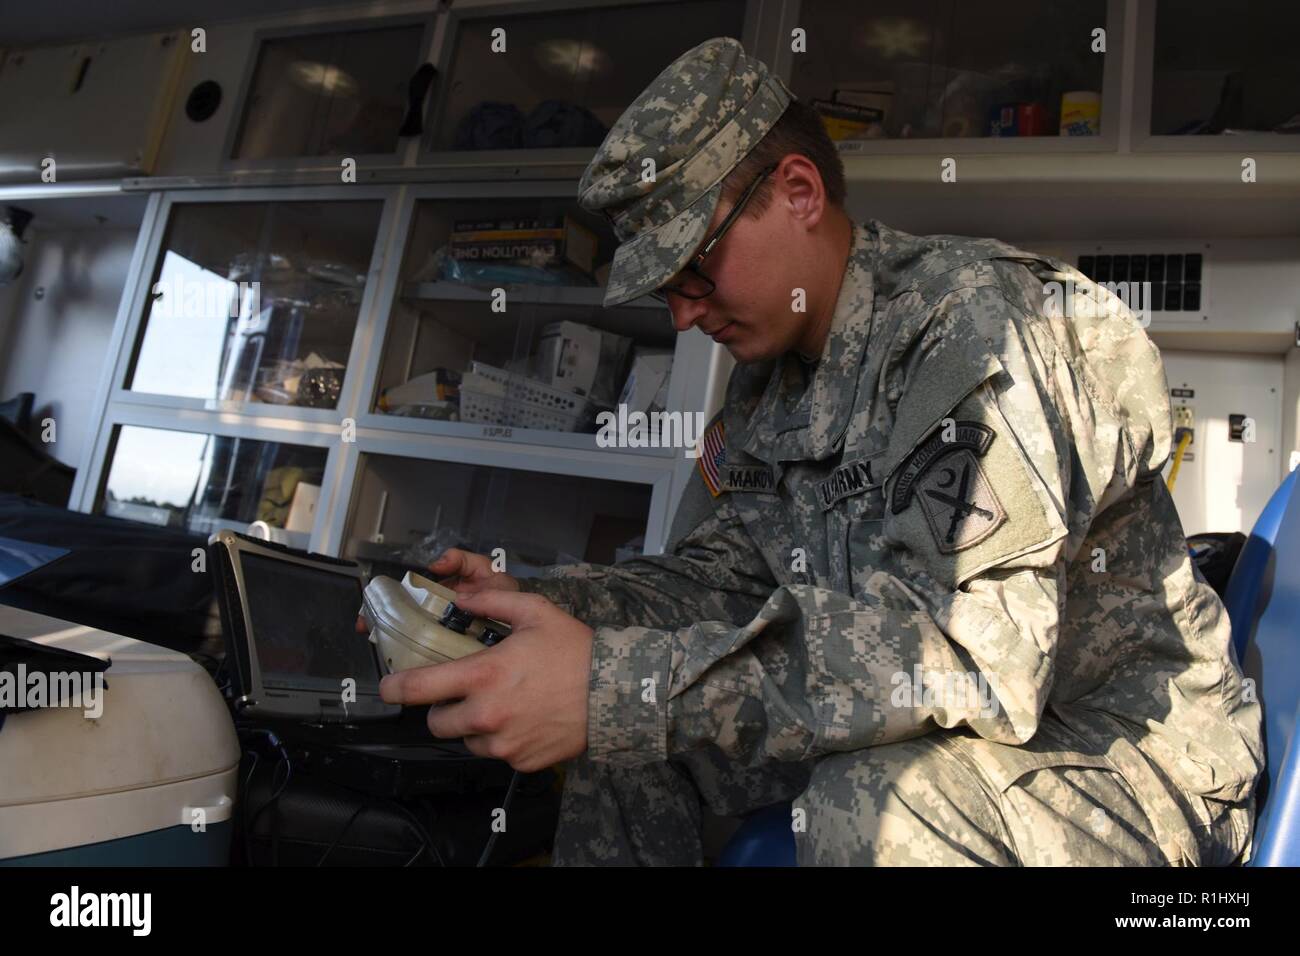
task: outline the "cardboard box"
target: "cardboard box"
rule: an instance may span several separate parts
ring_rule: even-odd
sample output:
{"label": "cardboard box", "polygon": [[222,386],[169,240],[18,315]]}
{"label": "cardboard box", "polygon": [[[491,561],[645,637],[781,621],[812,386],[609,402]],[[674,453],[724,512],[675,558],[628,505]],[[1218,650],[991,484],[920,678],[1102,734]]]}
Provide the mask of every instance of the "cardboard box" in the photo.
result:
{"label": "cardboard box", "polygon": [[460,382],[460,373],[449,369],[437,368],[429,372],[414,377],[405,382],[387,389],[380,397],[379,408],[384,411],[397,406],[415,404],[428,404],[444,401],[455,401],[458,396],[458,389]]}
{"label": "cardboard box", "polygon": [[885,111],[877,108],[838,103],[825,100],[814,100],[810,103],[820,115],[828,134],[833,141],[867,138],[882,135],[885,116]]}
{"label": "cardboard box", "polygon": [[588,276],[594,272],[597,238],[594,233],[568,215],[561,217],[482,220],[456,220],[448,244],[449,255],[459,260],[529,266],[537,268],[555,268],[568,263]]}

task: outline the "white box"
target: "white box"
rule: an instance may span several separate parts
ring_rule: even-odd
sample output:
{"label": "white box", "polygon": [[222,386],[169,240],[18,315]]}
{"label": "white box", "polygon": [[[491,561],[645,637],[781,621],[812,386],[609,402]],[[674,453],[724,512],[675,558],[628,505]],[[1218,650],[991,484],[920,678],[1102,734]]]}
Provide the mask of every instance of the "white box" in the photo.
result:
{"label": "white box", "polygon": [[300,481],[296,486],[285,525],[285,530],[290,531],[311,532],[314,526],[316,510],[320,498],[321,486]]}
{"label": "white box", "polygon": [[589,395],[596,381],[601,355],[601,330],[571,321],[550,323],[543,329],[538,348],[538,375],[552,385],[582,395]]}
{"label": "white box", "polygon": [[618,399],[619,404],[626,405],[629,412],[635,411],[648,412],[656,403],[656,399],[662,400],[661,395],[671,373],[673,355],[672,350],[637,346],[631,370],[624,384]]}

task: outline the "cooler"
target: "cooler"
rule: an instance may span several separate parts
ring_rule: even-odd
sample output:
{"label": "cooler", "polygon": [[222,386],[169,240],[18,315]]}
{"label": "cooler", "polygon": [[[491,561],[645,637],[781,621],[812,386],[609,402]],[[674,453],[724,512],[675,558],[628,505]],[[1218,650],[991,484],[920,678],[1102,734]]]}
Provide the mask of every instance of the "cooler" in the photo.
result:
{"label": "cooler", "polygon": [[8,713],[0,727],[0,865],[81,866],[106,865],[192,866],[228,863],[240,749],[231,717],[211,677],[186,655],[147,643],[9,607],[0,607],[0,633],[112,661],[103,675],[102,714],[88,719],[81,708],[59,707]]}

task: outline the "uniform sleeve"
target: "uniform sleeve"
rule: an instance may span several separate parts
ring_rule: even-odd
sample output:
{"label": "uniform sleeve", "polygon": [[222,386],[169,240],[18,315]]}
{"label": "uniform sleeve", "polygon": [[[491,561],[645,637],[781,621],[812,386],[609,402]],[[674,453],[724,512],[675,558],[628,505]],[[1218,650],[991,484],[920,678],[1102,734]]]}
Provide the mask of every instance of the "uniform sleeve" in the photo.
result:
{"label": "uniform sleeve", "polygon": [[697,471],[693,472],[671,532],[670,554],[645,556],[610,566],[583,564],[549,567],[546,577],[520,580],[521,589],[542,595],[591,627],[635,623],[650,627],[680,628],[699,621],[722,621],[742,623],[753,618],[777,582],[726,494],[713,500]]}
{"label": "uniform sleeve", "polygon": [[945,317],[981,320],[964,326],[937,321],[898,406],[886,460],[884,536],[893,557],[887,568],[859,569],[854,596],[798,583],[777,588],[746,625],[707,622],[676,630],[647,627],[600,628],[595,645],[589,704],[589,754],[596,760],[633,765],[714,743],[743,766],[774,760],[791,761],[896,741],[943,728],[968,727],[984,738],[1017,745],[1033,737],[1051,688],[1065,578],[1071,438],[1044,386],[1047,359],[1010,334],[998,341],[953,330],[1010,326],[1007,301],[995,286],[962,291],[944,300]]}

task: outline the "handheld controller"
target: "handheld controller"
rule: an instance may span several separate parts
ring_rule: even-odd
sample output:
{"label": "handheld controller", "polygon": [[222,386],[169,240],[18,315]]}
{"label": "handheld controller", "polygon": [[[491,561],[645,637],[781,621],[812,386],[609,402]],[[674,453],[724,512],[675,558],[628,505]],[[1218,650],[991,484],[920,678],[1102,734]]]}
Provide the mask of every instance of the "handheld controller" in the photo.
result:
{"label": "handheld controller", "polygon": [[510,634],[509,626],[501,622],[474,616],[455,605],[455,592],[415,572],[408,572],[400,583],[383,576],[375,577],[365,589],[362,615],[371,630],[370,639],[389,673],[456,660],[498,643]]}

